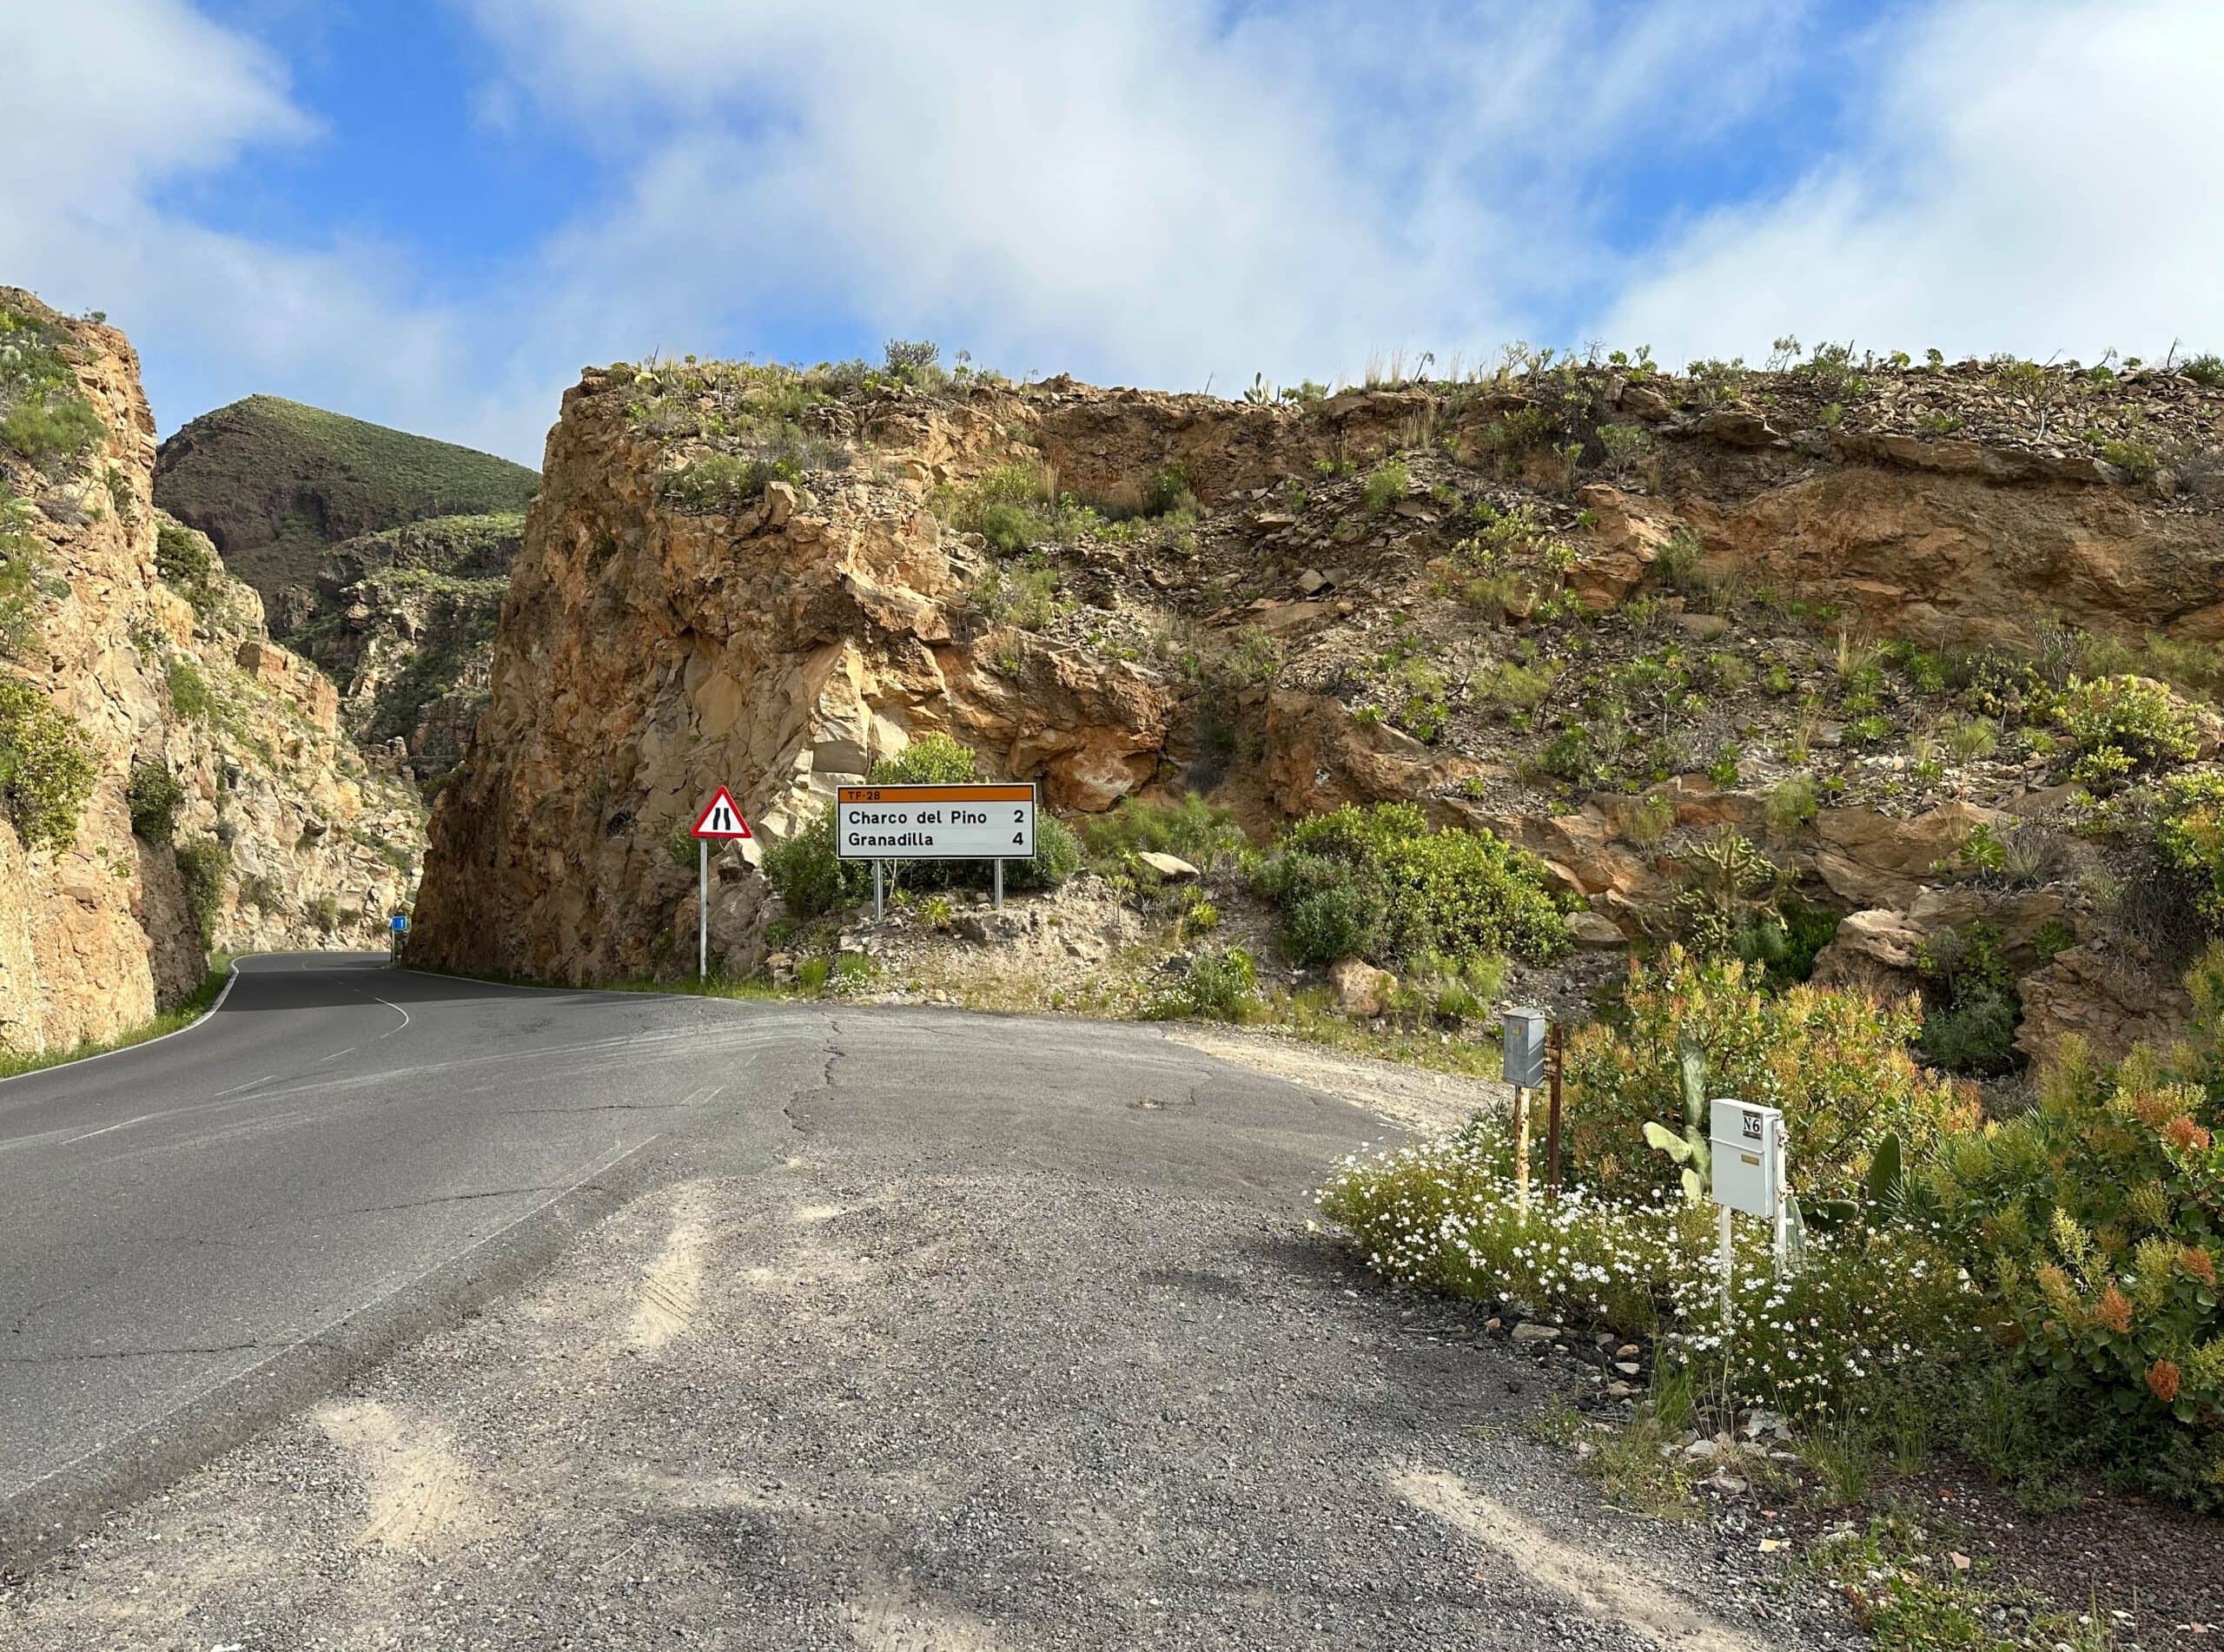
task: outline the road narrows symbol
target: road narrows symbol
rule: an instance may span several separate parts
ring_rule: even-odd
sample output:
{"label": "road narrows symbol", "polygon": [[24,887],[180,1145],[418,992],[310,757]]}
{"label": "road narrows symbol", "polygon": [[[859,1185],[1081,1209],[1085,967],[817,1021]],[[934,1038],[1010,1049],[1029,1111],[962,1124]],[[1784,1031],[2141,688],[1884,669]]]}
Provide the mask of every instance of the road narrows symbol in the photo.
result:
{"label": "road narrows symbol", "polygon": [[721,785],[692,828],[692,836],[700,838],[747,839],[754,836],[726,787]]}

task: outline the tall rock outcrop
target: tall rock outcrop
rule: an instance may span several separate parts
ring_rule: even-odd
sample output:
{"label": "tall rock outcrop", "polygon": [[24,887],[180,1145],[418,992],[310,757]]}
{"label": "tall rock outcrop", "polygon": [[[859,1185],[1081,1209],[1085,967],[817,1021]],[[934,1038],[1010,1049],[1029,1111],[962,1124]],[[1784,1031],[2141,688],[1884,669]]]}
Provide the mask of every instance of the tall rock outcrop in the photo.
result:
{"label": "tall rock outcrop", "polygon": [[411,790],[367,767],[336,724],[337,695],[316,668],[269,640],[255,593],[225,574],[205,539],[160,517],[153,504],[154,427],[130,345],[116,328],[60,316],[26,293],[0,287],[0,1048],[34,1054],[126,1031],[200,983],[208,949],[367,943],[375,920],[409,889],[422,826]]}
{"label": "tall rock outcrop", "polygon": [[[963,739],[994,774],[1040,780],[1054,809],[1101,810],[1129,793],[1197,788],[1232,802],[1253,829],[1346,802],[1411,797],[1442,823],[1497,829],[1545,855],[1564,884],[1627,932],[1669,925],[1698,842],[1727,830],[1761,841],[1783,876],[1825,912],[1903,910],[1936,927],[1985,919],[2009,881],[2019,970],[2106,922],[2062,874],[1958,862],[1970,833],[2054,832],[2075,751],[2054,721],[2070,677],[2136,670],[2188,679],[2224,611],[2224,391],[2174,373],[2049,373],[2021,364],[1853,363],[1824,355],[1788,371],[1665,375],[1609,362],[1240,403],[1049,381],[704,364],[591,370],[566,397],[506,599],[480,737],[435,808],[418,944],[447,963],[580,980],[659,967],[692,921],[688,818],[716,784],[729,783],[767,837],[790,831],[842,783],[929,730]],[[1885,640],[1996,652],[1966,685],[1936,656],[1890,653]],[[718,909],[762,904],[751,872],[731,860]]]}

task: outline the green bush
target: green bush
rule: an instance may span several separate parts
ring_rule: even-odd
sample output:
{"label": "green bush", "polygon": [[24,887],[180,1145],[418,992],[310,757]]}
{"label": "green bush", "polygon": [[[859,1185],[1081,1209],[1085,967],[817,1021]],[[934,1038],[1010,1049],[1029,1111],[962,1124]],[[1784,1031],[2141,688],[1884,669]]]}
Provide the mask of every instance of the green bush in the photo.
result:
{"label": "green bush", "polygon": [[206,720],[214,702],[207,679],[191,661],[180,657],[172,659],[167,669],[167,684],[171,706],[176,715],[195,721]]}
{"label": "green bush", "polygon": [[2110,790],[2128,779],[2191,760],[2199,751],[2199,738],[2194,717],[2162,684],[2135,676],[2121,675],[2074,681],[2062,703],[2058,717],[2078,754],[2072,776],[2095,790]]}
{"label": "green bush", "polygon": [[1240,856],[1248,844],[1229,808],[1210,803],[1192,792],[1174,803],[1155,804],[1129,796],[1107,813],[1084,819],[1081,833],[1092,863],[1105,871],[1125,870],[1129,857],[1139,850],[1174,855],[1208,872]]}
{"label": "green bush", "polygon": [[1474,953],[1506,953],[1529,962],[1550,961],[1570,946],[1563,915],[1545,889],[1543,863],[1486,832],[1432,829],[1417,805],[1398,803],[1350,806],[1296,823],[1285,833],[1277,853],[1261,871],[1260,886],[1282,909],[1284,947],[1296,961],[1319,965],[1351,953],[1380,961],[1403,959],[1427,948],[1460,958]]}
{"label": "green bush", "polygon": [[1371,513],[1380,513],[1413,492],[1413,481],[1409,469],[1401,460],[1390,460],[1370,472],[1363,484],[1362,495],[1364,506]]}
{"label": "green bush", "polygon": [[831,803],[819,815],[793,834],[768,846],[762,858],[762,869],[793,917],[808,920],[840,907],[852,905],[869,895],[870,875],[868,863],[840,861],[837,852],[836,811]]}
{"label": "green bush", "polygon": [[1924,1061],[1937,1069],[1980,1076],[1998,1076],[2012,1071],[2018,1063],[2013,1040],[2022,1016],[2015,973],[2001,953],[1999,932],[1981,921],[1963,930],[1937,935],[1923,947],[1918,961],[1928,1001],[1919,1045]]}
{"label": "green bush", "polygon": [[[225,878],[231,863],[230,849],[215,837],[203,837],[175,849],[175,862],[184,889],[189,909],[195,921],[203,949],[214,945],[216,921],[221,910]],[[336,925],[336,903],[327,897],[317,907],[333,906]],[[334,925],[327,924],[328,934]]]}
{"label": "green bush", "polygon": [[91,749],[75,719],[53,709],[27,682],[0,678],[0,809],[28,849],[64,847],[75,839],[77,820],[98,776]]}
{"label": "green bush", "polygon": [[1661,1349],[1664,1365],[1703,1365],[1710,1372],[1702,1390],[1810,1422],[1851,1411],[1889,1370],[1937,1371],[1982,1358],[1969,1292],[1921,1235],[1899,1228],[1810,1240],[1806,1265],[1785,1280],[1776,1277],[1763,1224],[1739,1223],[1735,1231],[1735,1337],[1722,1340],[1714,1212],[1681,1200],[1618,1199],[1586,1190],[1556,1199],[1534,1195],[1526,1206],[1515,1196],[1509,1141],[1499,1125],[1477,1119],[1455,1135],[1346,1162],[1322,1191],[1323,1213],[1354,1234],[1376,1270],[1400,1282],[1495,1305],[1513,1302],[1557,1320],[1605,1325],[1620,1336],[1666,1335],[1678,1339]]}
{"label": "green bush", "polygon": [[[2224,1258],[2224,1150],[2216,1144],[2218,1074],[2212,1052],[2202,1071],[2175,1077],[2142,1052],[2111,1072],[2070,1042],[2040,1081],[2038,1104],[2020,1115],[1945,1142],[1913,1177],[1908,1197],[1914,1214],[1956,1236],[1968,1270],[2015,1327],[2017,1357],[2029,1375],[2066,1385],[2084,1401],[2087,1428],[2102,1433],[2120,1464],[2161,1492],[2213,1510],[2224,1510],[2224,1312],[2219,1312],[2218,1259]],[[2223,955],[2212,950],[2193,981],[2212,1029]]]}
{"label": "green bush", "polygon": [[[762,869],[795,918],[806,919],[869,899],[871,887],[870,862],[841,860],[837,852],[836,809],[830,803],[817,818],[764,851]],[[901,754],[876,764],[870,777],[876,784],[961,784],[976,777],[976,758],[971,749],[944,734],[931,734],[914,742]],[[1082,844],[1071,829],[1047,812],[1038,814],[1035,857],[1005,861],[1005,887],[1015,893],[1056,889],[1070,878],[1082,862]],[[994,879],[993,863],[986,861],[907,861],[891,857],[887,865],[900,886],[914,890],[990,888]]]}
{"label": "green bush", "polygon": [[2224,772],[2210,770],[2169,776],[2158,786],[2155,851],[2158,861],[2190,889],[2194,903],[2204,924],[2212,930],[2224,929]]}
{"label": "green bush", "polygon": [[2123,472],[2131,480],[2142,482],[2151,479],[2160,469],[2160,459],[2152,448],[2146,444],[2134,439],[2109,439],[2101,445],[2100,453],[2102,459]]}
{"label": "green bush", "polygon": [[29,532],[30,508],[0,479],[0,657],[24,657],[31,652],[38,638],[36,612],[39,545]]}
{"label": "green bush", "polygon": [[1147,1019],[1170,1019],[1183,1016],[1231,1021],[1241,1021],[1258,1001],[1255,962],[1248,953],[1239,947],[1200,951],[1192,959],[1188,969],[1175,985],[1152,1000],[1144,1009]]}
{"label": "green bush", "polygon": [[966,783],[976,780],[977,762],[975,752],[948,734],[930,733],[910,743],[901,753],[876,763],[870,777],[874,783],[917,785]]}
{"label": "green bush", "polygon": [[158,577],[186,597],[198,612],[208,613],[217,600],[223,567],[203,537],[174,522],[163,519],[157,525],[156,563]]}
{"label": "green bush", "polygon": [[66,335],[58,328],[11,310],[0,309],[0,444],[43,472],[76,459],[106,434],[101,419],[82,392],[64,351]]}
{"label": "green bush", "polygon": [[1862,1187],[1876,1152],[1889,1135],[1911,1145],[1974,1126],[1977,1110],[1974,1096],[1955,1081],[1923,1071],[1909,1053],[1922,1025],[1916,1001],[1880,1007],[1862,993],[1797,986],[1779,994],[1764,993],[1742,959],[1698,962],[1671,945],[1657,962],[1632,964],[1620,1023],[1585,1026],[1567,1041],[1568,1160],[1588,1186],[1612,1197],[1642,1198],[1674,1192],[1678,1167],[1645,1143],[1642,1127],[1651,1121],[1681,1133],[1680,1054],[1685,1039],[1694,1041],[1704,1056],[1708,1093],[1782,1108],[1796,1148],[1791,1157],[1792,1183],[1803,1198],[1845,1199]]}
{"label": "green bush", "polygon": [[169,839],[175,812],[183,800],[183,788],[167,764],[157,761],[135,760],[131,766],[125,795],[134,834],[150,842],[160,843]]}

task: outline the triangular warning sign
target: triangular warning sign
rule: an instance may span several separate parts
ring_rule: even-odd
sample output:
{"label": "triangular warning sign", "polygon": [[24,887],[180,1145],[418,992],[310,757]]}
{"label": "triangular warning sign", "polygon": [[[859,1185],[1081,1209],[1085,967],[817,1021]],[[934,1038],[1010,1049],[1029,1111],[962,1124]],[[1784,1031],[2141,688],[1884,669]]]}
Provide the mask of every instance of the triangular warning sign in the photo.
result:
{"label": "triangular warning sign", "polygon": [[752,833],[727,789],[721,785],[694,825],[692,835],[698,838],[751,839]]}

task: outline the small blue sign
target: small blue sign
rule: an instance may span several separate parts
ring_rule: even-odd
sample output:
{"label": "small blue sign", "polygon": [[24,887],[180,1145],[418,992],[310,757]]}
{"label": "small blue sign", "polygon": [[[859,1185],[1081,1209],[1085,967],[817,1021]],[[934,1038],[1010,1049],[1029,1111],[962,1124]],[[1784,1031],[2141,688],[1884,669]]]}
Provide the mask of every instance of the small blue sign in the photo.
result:
{"label": "small blue sign", "polygon": [[392,915],[390,922],[391,931],[397,935],[407,933],[410,928],[410,920],[407,915],[398,913]]}

